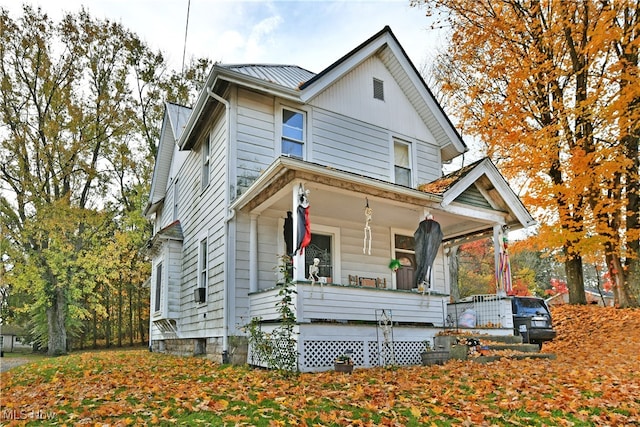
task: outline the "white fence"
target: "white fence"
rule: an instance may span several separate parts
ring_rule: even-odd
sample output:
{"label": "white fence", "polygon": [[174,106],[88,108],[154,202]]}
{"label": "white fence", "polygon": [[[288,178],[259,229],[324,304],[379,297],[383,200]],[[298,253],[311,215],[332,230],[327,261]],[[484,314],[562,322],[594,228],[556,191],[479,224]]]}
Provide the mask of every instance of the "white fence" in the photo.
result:
{"label": "white fence", "polygon": [[[511,304],[511,298],[492,294],[487,295],[475,295],[455,303],[448,304],[447,309],[447,327],[458,328],[463,327],[480,328],[513,329],[513,318]],[[466,322],[461,322],[461,318],[467,311],[467,320],[474,316],[473,326],[469,326]]]}

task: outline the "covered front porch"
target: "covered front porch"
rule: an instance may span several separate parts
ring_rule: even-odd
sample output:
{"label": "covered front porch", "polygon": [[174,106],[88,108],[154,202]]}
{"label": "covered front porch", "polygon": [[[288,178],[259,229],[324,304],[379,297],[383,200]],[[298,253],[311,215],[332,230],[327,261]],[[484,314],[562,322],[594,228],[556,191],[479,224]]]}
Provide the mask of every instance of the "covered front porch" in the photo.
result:
{"label": "covered front porch", "polygon": [[[260,318],[265,331],[277,327],[279,319],[277,305],[280,300],[277,285],[285,280],[281,263],[282,254],[293,254],[289,274],[296,291],[292,303],[295,308],[300,366],[303,371],[329,369],[338,354],[351,349],[356,365],[371,366],[386,364],[417,364],[425,341],[432,343],[436,333],[456,326],[457,318],[449,310],[452,292],[451,248],[468,241],[492,236],[498,248],[506,228],[517,229],[534,222],[490,162],[477,164],[454,176],[447,176],[422,191],[290,158],[278,158],[232,206],[236,216],[239,258],[248,248],[248,256],[236,265],[236,276],[247,283],[249,304],[240,322]],[[414,236],[418,223],[431,215],[441,228],[443,237],[428,273],[425,277],[416,278],[417,265]],[[310,241],[303,251],[295,251],[302,228],[296,227],[301,193],[307,197]],[[510,305],[499,301],[495,316],[488,320],[493,335],[514,333],[504,322],[510,314]],[[314,260],[318,268],[316,278],[310,274]],[[476,327],[480,332],[484,327],[480,322]]]}
{"label": "covered front porch", "polygon": [[[283,254],[293,257],[290,275],[295,282],[310,280],[310,268],[317,258],[317,282],[330,284],[383,285],[387,289],[414,291],[423,281],[429,291],[445,295],[451,295],[450,248],[478,238],[494,237],[497,272],[503,234],[509,229],[514,230],[533,224],[533,220],[499,173],[488,160],[475,164],[423,186],[419,190],[290,158],[280,157],[230,206],[234,213],[238,245],[237,276],[247,276],[249,294],[270,288],[285,278],[274,272]],[[441,228],[443,237],[437,248],[437,253],[427,276],[417,278],[415,274],[420,259],[416,259],[414,233],[425,217],[432,217]],[[303,250],[299,249],[305,229],[300,227],[301,215],[306,215],[306,232],[311,236]],[[301,195],[305,197],[308,207],[304,214],[299,208]],[[399,261],[400,268],[389,268],[393,260]]]}

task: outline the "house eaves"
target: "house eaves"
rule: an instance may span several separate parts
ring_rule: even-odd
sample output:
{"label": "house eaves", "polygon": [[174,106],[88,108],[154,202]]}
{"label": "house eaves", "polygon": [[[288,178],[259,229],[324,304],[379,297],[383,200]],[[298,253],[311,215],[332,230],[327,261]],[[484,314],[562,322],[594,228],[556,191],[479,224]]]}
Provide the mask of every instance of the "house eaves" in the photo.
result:
{"label": "house eaves", "polygon": [[441,203],[442,197],[384,181],[337,169],[288,157],[282,156],[275,160],[243,194],[234,200],[230,207],[231,210],[241,210],[247,207],[251,210],[260,209],[260,205],[273,194],[267,189],[282,190],[282,185],[272,185],[281,179],[287,183],[296,179],[307,180],[328,184],[335,188],[366,188],[369,195],[395,199],[399,201],[410,202],[416,204]]}
{"label": "house eaves", "polygon": [[176,143],[183,131],[188,118],[191,114],[191,109],[187,107],[172,103],[166,102],[164,116],[160,134],[154,166],[148,202],[144,209],[143,214],[147,216],[155,212],[164,201],[167,184],[170,177],[171,169]]}
{"label": "house eaves", "polygon": [[176,220],[159,231],[147,242],[146,250],[150,253],[154,253],[158,251],[162,243],[166,241],[180,241],[180,242],[184,240],[183,232],[180,221]]}
{"label": "house eaves", "polygon": [[276,81],[270,81],[263,78],[238,71],[233,69],[234,66],[229,67],[224,65],[217,64],[213,66],[203,89],[200,93],[193,108],[193,111],[186,124],[183,133],[178,141],[178,145],[181,150],[187,150],[193,148],[196,142],[191,136],[194,129],[199,121],[208,103],[212,102],[216,102],[209,93],[209,91],[217,92],[220,85],[224,82],[255,90],[264,93],[272,95],[298,103],[300,102],[300,93],[298,89],[284,86]]}
{"label": "house eaves", "polygon": [[442,108],[435,98],[416,68],[389,27],[385,26],[382,30],[341,58],[316,76],[300,86],[301,91],[300,100],[308,102],[325,90],[329,86],[361,64],[370,57],[376,55],[381,59],[419,115],[432,132],[441,150],[442,158],[445,162],[465,152],[468,148]]}
{"label": "house eaves", "polygon": [[[453,205],[459,197],[469,188],[476,186],[481,193],[494,208],[508,211],[513,219],[525,228],[537,224],[520,199],[513,191],[508,183],[489,158],[485,158],[430,183],[425,184],[419,187],[421,190],[440,195],[442,199],[441,206]],[[516,226],[515,221],[505,225]],[[486,181],[491,185],[481,185]]]}

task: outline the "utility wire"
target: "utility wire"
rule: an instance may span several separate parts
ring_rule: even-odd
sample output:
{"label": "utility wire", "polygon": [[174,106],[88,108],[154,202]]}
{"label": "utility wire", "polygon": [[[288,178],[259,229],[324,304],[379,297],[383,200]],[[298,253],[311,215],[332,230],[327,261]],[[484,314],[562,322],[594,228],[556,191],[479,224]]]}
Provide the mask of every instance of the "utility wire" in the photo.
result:
{"label": "utility wire", "polygon": [[186,54],[187,38],[189,21],[190,9],[190,0],[188,0],[187,11],[186,22],[185,26],[184,43],[183,49],[182,66],[181,73],[184,79],[184,74],[185,60]]}

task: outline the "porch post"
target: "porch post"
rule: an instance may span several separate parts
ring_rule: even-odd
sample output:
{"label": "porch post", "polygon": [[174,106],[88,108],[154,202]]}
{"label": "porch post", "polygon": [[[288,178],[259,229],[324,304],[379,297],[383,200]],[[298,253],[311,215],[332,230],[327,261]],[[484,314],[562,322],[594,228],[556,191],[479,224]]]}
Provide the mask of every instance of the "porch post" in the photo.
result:
{"label": "porch post", "polygon": [[506,295],[505,289],[503,284],[501,283],[499,271],[500,271],[500,259],[501,249],[502,233],[503,233],[501,224],[495,224],[493,228],[494,252],[494,276],[496,279],[496,294],[501,295]]}
{"label": "porch post", "polygon": [[[298,240],[298,210],[299,196],[298,192],[300,184],[299,182],[294,182],[291,187],[292,197],[292,209],[291,209],[293,216],[293,248],[295,251]],[[305,280],[306,276],[305,267],[305,256],[297,253],[292,258],[293,268],[292,279],[294,282],[302,280]]]}
{"label": "porch post", "polygon": [[254,214],[251,214],[250,221],[249,251],[249,292],[255,292],[258,290],[258,215]]}

